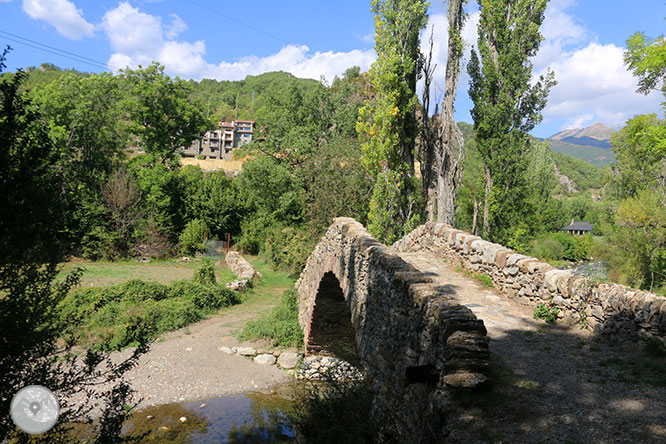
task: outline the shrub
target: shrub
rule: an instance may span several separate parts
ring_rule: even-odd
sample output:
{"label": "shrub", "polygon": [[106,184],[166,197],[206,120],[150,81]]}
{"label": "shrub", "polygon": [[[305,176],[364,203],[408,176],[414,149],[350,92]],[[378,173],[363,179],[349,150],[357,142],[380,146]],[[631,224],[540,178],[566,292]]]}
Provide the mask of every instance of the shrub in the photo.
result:
{"label": "shrub", "polygon": [[545,304],[539,304],[534,313],[534,319],[541,319],[548,323],[554,323],[557,319],[560,309],[556,307],[550,307]]}
{"label": "shrub", "polygon": [[272,311],[269,316],[261,319],[248,322],[240,336],[241,340],[265,338],[271,341],[273,345],[284,347],[295,346],[300,348],[303,344],[303,333],[298,322],[298,301],[296,289],[291,289],[284,292],[279,303]]}
{"label": "shrub", "polygon": [[180,235],[179,240],[181,251],[185,254],[194,254],[198,252],[202,252],[206,249],[204,242],[205,235],[207,231],[207,228],[205,223],[199,219],[194,219],[189,221]]}
{"label": "shrub", "polygon": [[314,244],[307,232],[303,229],[291,227],[282,227],[276,226],[267,231],[263,249],[261,253],[266,258],[277,268],[288,273],[292,277],[298,276],[302,271],[309,256],[314,248]]}
{"label": "shrub", "polygon": [[59,317],[67,326],[66,335],[75,339],[80,343],[93,345],[101,350],[118,350],[130,345],[137,345],[152,340],[162,333],[183,327],[199,320],[223,307],[240,302],[240,295],[216,283],[214,267],[210,262],[205,262],[195,273],[192,281],[177,281],[168,285],[135,280],[116,286],[80,289],[72,292],[58,306]]}
{"label": "shrub", "polygon": [[204,259],[201,264],[194,273],[193,278],[192,278],[194,282],[204,285],[214,285],[216,282],[215,270],[215,266],[213,262],[208,259]]}

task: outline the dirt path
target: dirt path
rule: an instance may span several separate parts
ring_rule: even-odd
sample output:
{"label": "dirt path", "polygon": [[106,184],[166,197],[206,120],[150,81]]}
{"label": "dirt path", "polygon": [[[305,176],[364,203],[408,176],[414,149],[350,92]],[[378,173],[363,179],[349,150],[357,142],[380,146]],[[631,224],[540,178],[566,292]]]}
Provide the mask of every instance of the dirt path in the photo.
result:
{"label": "dirt path", "polygon": [[461,401],[465,408],[454,421],[449,442],[528,443],[666,443],[666,357],[652,355],[641,344],[613,344],[595,337],[578,325],[566,325],[562,322],[552,325],[533,319],[533,310],[503,297],[499,293],[456,271],[437,256],[420,253],[400,253],[401,257],[422,271],[431,273],[434,281],[455,288],[455,297],[484,321],[491,340],[491,383],[482,393],[461,395]]}

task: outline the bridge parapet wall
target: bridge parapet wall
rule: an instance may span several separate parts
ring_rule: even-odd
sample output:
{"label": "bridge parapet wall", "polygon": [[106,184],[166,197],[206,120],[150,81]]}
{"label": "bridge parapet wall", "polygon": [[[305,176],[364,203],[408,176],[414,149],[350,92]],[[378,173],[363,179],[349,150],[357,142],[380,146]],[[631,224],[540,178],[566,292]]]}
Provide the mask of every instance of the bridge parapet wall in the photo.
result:
{"label": "bridge parapet wall", "polygon": [[666,298],[617,284],[598,284],[589,279],[578,277],[567,271],[557,269],[537,259],[518,254],[508,248],[486,241],[479,237],[440,223],[428,223],[417,228],[391,247],[395,251],[430,251],[454,264],[461,263],[468,270],[487,274],[501,293],[523,304],[537,307],[540,303],[560,308],[561,315],[574,321],[584,323],[600,333],[609,334],[625,339],[643,339],[656,338],[666,345]]}
{"label": "bridge parapet wall", "polygon": [[483,321],[477,319],[471,310],[456,303],[451,296],[454,289],[440,287],[431,278],[417,270],[371,236],[361,224],[350,218],[337,218],[312,253],[296,285],[299,296],[299,321],[305,333],[306,351],[312,331],[313,312],[316,308],[318,288],[325,274],[332,272],[339,281],[351,318],[361,359],[384,404],[412,419],[406,423],[420,424],[426,416],[433,413],[446,397],[447,388],[465,388],[474,387],[484,382],[488,374],[488,339]]}

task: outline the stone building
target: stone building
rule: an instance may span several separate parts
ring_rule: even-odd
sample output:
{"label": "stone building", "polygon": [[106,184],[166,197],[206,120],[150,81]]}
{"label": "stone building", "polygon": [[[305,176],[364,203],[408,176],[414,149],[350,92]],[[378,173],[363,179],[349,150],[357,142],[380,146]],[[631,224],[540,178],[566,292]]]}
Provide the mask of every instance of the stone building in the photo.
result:
{"label": "stone building", "polygon": [[233,154],[233,150],[248,143],[252,140],[255,123],[254,121],[237,120],[230,122],[218,122],[218,129],[207,131],[201,139],[195,140],[189,148],[184,148],[181,154],[186,157],[199,157],[232,160]]}

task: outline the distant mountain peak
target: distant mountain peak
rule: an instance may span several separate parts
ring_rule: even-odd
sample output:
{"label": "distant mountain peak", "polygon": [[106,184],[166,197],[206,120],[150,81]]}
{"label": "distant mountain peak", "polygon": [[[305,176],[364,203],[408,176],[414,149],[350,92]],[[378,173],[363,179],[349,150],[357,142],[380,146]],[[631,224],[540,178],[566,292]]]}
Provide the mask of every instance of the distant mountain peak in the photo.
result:
{"label": "distant mountain peak", "polygon": [[548,138],[551,140],[562,140],[568,138],[578,138],[587,137],[599,140],[609,140],[611,135],[614,131],[611,127],[599,122],[597,122],[585,128],[566,129]]}
{"label": "distant mountain peak", "polygon": [[585,128],[567,129],[547,138],[552,141],[559,141],[577,145],[590,146],[594,146],[602,148],[610,148],[610,137],[614,131],[611,127],[599,122],[597,122]]}

